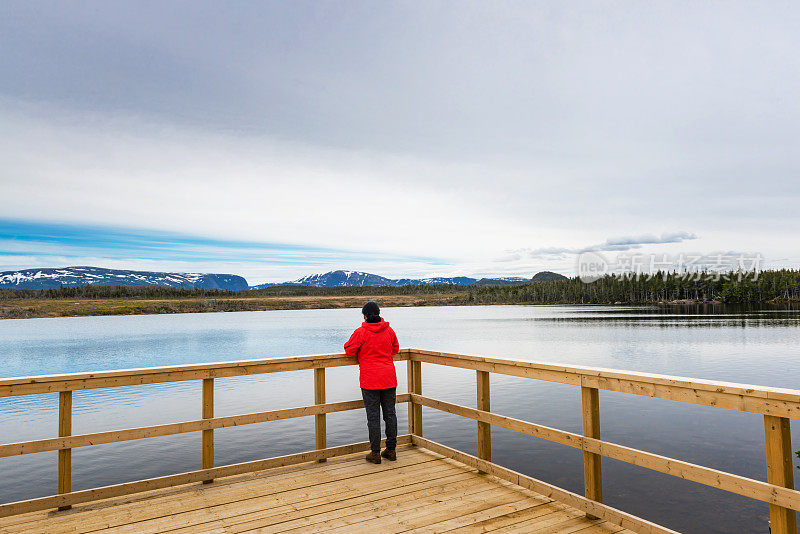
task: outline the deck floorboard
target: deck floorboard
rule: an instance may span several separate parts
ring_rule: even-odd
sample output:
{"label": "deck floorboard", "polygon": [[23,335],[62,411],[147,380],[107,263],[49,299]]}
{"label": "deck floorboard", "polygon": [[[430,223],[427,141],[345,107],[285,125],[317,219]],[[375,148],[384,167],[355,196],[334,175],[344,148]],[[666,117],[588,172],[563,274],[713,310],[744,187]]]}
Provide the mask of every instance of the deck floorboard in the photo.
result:
{"label": "deck floorboard", "polygon": [[172,534],[208,533],[231,534],[237,533],[322,532],[331,534],[361,532],[401,533],[503,533],[510,532],[572,534],[630,533],[620,527],[600,520],[588,520],[582,512],[531,491],[473,469],[424,449],[407,447],[398,450],[398,461],[375,465],[364,462],[362,454],[331,459],[324,463],[309,463],[218,480],[208,485],[190,485],[77,506],[67,511],[36,512],[0,519],[0,532],[11,534],[33,533],[72,534],[102,533],[131,534],[168,532]]}

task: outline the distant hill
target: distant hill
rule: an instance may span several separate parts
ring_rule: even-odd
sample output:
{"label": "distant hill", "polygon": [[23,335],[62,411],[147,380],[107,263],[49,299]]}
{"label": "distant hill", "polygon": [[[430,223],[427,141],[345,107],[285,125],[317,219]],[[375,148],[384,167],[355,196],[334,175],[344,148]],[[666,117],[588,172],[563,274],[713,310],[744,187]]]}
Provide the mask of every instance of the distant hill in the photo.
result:
{"label": "distant hill", "polygon": [[541,282],[563,280],[569,279],[566,276],[556,273],[548,271],[541,271],[535,275],[531,278],[531,282]]}
{"label": "distant hill", "polygon": [[531,279],[521,277],[475,278],[463,276],[451,277],[407,278],[393,279],[365,272],[340,270],[306,276],[292,281],[260,284],[251,287],[242,276],[227,274],[155,272],[145,271],[119,270],[87,266],[60,267],[0,272],[0,288],[31,289],[37,290],[90,285],[95,286],[162,286],[189,289],[194,288],[210,290],[214,289],[236,291],[282,286],[332,287],[396,287],[420,285],[501,286],[510,286],[533,282],[567,279],[562,275],[547,271],[539,272]]}
{"label": "distant hill", "polygon": [[[392,279],[365,272],[337,270],[325,273],[306,276],[293,281],[273,283],[268,283],[251,286],[251,289],[260,289],[269,287],[290,285],[320,287],[351,287],[384,286],[395,287],[415,285],[469,285],[492,286],[519,285],[531,281],[526,278],[518,277],[483,278],[479,280],[471,277],[436,277],[415,279],[411,278]],[[561,276],[554,273],[548,273],[555,276]]]}
{"label": "distant hill", "polygon": [[418,279],[405,278],[399,279],[392,279],[369,273],[356,271],[335,270],[325,273],[306,276],[293,281],[273,283],[268,283],[251,286],[251,290],[284,285],[293,285],[317,287],[351,287],[384,286],[395,287],[411,285],[457,284],[462,285],[470,285],[476,282],[476,279],[467,277],[455,277],[445,278],[441,277]]}
{"label": "distant hill", "polygon": [[414,279],[404,278],[395,280],[397,286],[414,285],[470,285],[476,282],[476,278],[464,277],[431,277],[433,278]]}
{"label": "distant hill", "polygon": [[226,274],[180,273],[119,270],[85,266],[71,266],[73,267],[32,269],[0,272],[0,288],[23,289],[47,289],[88,285],[99,286],[163,286],[188,289],[195,288],[202,289],[245,290],[249,288],[247,281],[241,276]]}
{"label": "distant hill", "polygon": [[523,284],[529,282],[530,280],[526,278],[518,277],[505,277],[503,278],[483,278],[475,282],[474,285],[479,286],[511,286]]}

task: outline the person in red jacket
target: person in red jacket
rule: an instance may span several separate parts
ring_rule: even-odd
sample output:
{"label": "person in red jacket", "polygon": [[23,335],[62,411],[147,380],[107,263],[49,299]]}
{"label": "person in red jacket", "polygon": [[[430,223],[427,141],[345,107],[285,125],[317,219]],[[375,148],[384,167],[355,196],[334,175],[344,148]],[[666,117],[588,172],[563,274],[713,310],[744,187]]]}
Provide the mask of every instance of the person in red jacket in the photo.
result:
{"label": "person in red jacket", "polygon": [[[375,302],[369,301],[361,308],[365,320],[360,327],[354,331],[344,347],[346,354],[350,356],[357,356],[359,365],[359,380],[367,416],[367,422],[371,451],[366,460],[379,465],[382,457],[392,461],[396,460],[397,422],[395,407],[397,381],[393,357],[399,350],[398,338],[388,322],[380,318],[380,309]],[[380,417],[382,411],[386,429],[386,449],[381,453],[380,448],[381,434]]]}

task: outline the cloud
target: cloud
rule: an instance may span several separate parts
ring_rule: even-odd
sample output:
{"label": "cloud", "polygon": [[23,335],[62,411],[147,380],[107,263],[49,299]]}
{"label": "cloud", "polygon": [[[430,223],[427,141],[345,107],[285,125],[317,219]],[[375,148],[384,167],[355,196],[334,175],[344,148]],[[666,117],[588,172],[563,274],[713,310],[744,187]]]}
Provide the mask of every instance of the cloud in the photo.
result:
{"label": "cloud", "polygon": [[[45,10],[30,2],[0,2],[0,196],[0,218],[158,232],[230,242],[232,246],[195,243],[167,258],[164,251],[51,250],[56,256],[177,265],[179,252],[192,261],[192,269],[243,265],[257,277],[283,277],[288,266],[277,253],[245,253],[280,246],[337,251],[332,260],[356,269],[381,268],[389,276],[404,268],[425,275],[502,270],[502,275],[558,269],[560,258],[582,250],[621,250],[683,242],[689,236],[635,236],[642,229],[691,228],[704,237],[693,243],[705,250],[761,250],[765,256],[797,258],[800,253],[800,183],[796,141],[800,135],[800,70],[793,50],[800,49],[800,8],[792,3],[775,10],[756,3],[727,6],[694,2],[669,7],[643,1],[634,5],[475,3],[454,4],[349,2],[346,6],[298,2],[241,4],[234,8],[214,2],[151,4],[121,0],[111,3],[49,5]],[[328,255],[309,251],[289,279],[328,267]]]}
{"label": "cloud", "polygon": [[664,233],[659,236],[651,234],[610,238],[599,244],[584,247],[574,248],[556,247],[524,248],[508,251],[508,255],[498,258],[498,262],[518,261],[524,257],[529,258],[563,257],[568,254],[579,254],[592,251],[598,252],[609,251],[626,251],[640,248],[645,245],[655,245],[673,243],[680,243],[698,238],[694,233],[684,232],[674,232],[672,233]]}

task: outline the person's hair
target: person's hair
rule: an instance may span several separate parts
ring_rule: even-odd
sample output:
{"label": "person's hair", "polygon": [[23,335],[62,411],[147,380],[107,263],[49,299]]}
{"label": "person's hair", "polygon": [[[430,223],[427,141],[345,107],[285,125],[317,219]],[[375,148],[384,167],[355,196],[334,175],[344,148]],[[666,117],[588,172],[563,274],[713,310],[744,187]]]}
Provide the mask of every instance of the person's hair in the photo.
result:
{"label": "person's hair", "polygon": [[371,323],[376,322],[380,322],[380,309],[378,305],[372,301],[368,301],[362,308],[362,313],[366,318],[366,322]]}

